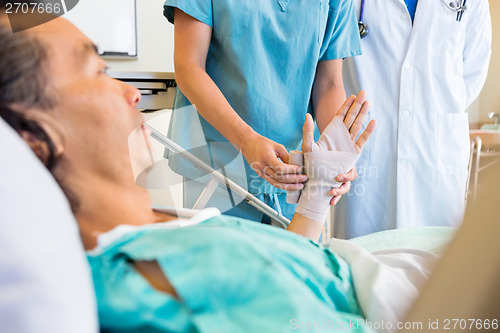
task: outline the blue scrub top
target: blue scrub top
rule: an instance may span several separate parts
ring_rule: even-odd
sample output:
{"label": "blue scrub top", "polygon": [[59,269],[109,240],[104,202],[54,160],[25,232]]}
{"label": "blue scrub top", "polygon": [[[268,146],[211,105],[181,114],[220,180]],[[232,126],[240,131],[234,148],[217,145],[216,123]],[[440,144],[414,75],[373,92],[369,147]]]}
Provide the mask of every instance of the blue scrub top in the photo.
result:
{"label": "blue scrub top", "polygon": [[[312,113],[311,93],[318,62],[362,54],[354,6],[351,0],[166,0],[164,13],[168,20],[173,23],[173,8],[176,7],[212,28],[213,32],[206,63],[207,72],[242,119],[260,134],[285,146],[289,151],[299,148],[302,135],[301,131],[306,112]],[[215,156],[210,147],[214,142],[228,142],[225,138],[200,116],[193,116],[193,107],[178,88],[169,131],[169,137],[187,149],[206,145],[207,149],[200,148],[192,152],[214,166],[214,161],[227,159],[224,154],[236,155],[236,152],[221,151],[219,156]],[[246,176],[249,191],[256,194],[283,192],[256,175],[245,160]],[[169,158],[172,169],[188,177],[195,174],[193,168],[175,158]],[[244,172],[228,168],[225,171],[230,179],[241,177]],[[194,129],[193,122],[201,124],[199,131]]]}

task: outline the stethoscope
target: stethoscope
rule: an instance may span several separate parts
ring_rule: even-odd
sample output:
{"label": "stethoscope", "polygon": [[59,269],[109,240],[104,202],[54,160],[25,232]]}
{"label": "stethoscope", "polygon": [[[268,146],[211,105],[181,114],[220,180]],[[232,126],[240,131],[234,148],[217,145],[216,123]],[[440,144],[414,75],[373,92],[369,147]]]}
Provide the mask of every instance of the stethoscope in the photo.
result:
{"label": "stethoscope", "polygon": [[[466,5],[466,0],[453,0],[449,2],[451,0],[442,0],[443,4],[450,10],[457,13],[456,21],[461,21],[463,14],[467,8]],[[369,31],[368,26],[363,21],[363,16],[364,10],[365,0],[361,0],[361,5],[359,18],[358,25],[360,36],[362,38],[366,37]]]}
{"label": "stethoscope", "polygon": [[366,37],[368,33],[369,32],[368,27],[363,21],[363,16],[365,0],[361,0],[361,5],[359,18],[358,25],[360,36],[362,38]]}
{"label": "stethoscope", "polygon": [[443,4],[450,10],[457,13],[456,21],[461,21],[463,14],[467,8],[466,5],[466,0],[454,0],[450,2],[447,2],[450,0],[442,0]]}

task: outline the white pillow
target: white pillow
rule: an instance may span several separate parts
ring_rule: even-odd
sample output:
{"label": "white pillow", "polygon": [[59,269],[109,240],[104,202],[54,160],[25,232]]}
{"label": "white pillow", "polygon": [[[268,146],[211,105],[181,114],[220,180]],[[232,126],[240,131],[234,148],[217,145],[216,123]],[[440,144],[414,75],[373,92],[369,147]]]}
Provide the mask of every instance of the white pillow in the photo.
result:
{"label": "white pillow", "polygon": [[67,201],[54,179],[19,136],[0,117],[0,332],[8,333],[57,332],[98,332],[95,296],[90,272],[79,235],[76,222],[71,212]]}

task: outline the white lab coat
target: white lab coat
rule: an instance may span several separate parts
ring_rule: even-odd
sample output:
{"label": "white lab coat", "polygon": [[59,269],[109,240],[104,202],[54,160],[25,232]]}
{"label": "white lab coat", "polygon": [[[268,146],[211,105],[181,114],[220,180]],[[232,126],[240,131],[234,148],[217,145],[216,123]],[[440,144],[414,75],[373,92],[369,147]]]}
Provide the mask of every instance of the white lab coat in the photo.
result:
{"label": "white lab coat", "polygon": [[[485,81],[491,52],[491,24],[488,0],[469,0],[461,22],[456,22],[456,13],[448,9],[441,0],[418,0],[413,26],[404,0],[366,0],[363,21],[369,26],[369,33],[362,41],[363,55],[348,59],[344,63],[344,82],[347,94],[355,94],[364,89],[372,106],[367,120],[377,119],[377,127],[357,164],[358,179],[352,183],[351,191],[345,195],[335,209],[334,233],[336,237],[347,238],[387,229],[428,225],[457,225],[462,221],[469,154],[468,117],[464,110],[478,95]],[[360,0],[354,0],[359,16]]]}

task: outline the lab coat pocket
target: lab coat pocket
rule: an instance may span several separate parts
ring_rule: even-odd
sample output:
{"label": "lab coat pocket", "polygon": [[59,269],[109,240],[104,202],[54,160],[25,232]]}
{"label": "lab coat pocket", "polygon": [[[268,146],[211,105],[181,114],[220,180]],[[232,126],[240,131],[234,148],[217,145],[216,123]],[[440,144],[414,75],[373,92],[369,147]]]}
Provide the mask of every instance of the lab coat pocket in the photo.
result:
{"label": "lab coat pocket", "polygon": [[467,24],[469,13],[465,11],[460,21],[457,21],[457,12],[449,9],[444,5],[442,1],[438,1],[440,2],[436,11],[436,19],[439,24],[438,26],[433,26],[434,29],[439,28],[439,33],[429,34],[429,45],[433,45],[432,52],[432,56],[455,57],[459,54],[462,54],[464,48],[465,42]]}
{"label": "lab coat pocket", "polygon": [[458,12],[454,10],[450,9],[450,4],[452,4],[456,7],[460,5],[458,0],[451,0],[443,1],[445,0],[440,0],[439,3],[435,3],[436,8],[436,12],[438,15],[438,19],[445,22],[447,21],[451,23],[456,22],[453,24],[461,24],[461,22],[465,23],[464,26],[465,26],[469,18],[469,15],[471,2],[465,4],[465,8],[467,9],[463,12],[460,20],[457,20],[457,16]]}
{"label": "lab coat pocket", "polygon": [[439,172],[443,175],[461,175],[465,176],[467,172],[470,148],[469,133],[468,114],[464,112],[465,113],[440,113],[438,119],[438,168]]}

